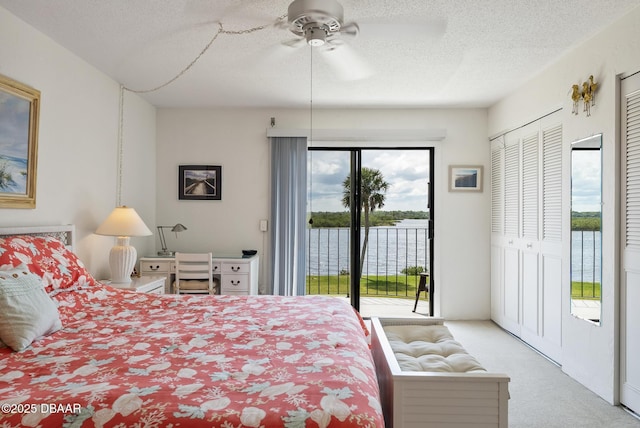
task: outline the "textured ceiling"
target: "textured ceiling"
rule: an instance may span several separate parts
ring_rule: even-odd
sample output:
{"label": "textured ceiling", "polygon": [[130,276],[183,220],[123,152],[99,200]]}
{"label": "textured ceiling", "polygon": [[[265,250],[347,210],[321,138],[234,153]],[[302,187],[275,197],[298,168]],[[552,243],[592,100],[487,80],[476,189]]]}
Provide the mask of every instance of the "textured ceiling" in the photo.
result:
{"label": "textured ceiling", "polygon": [[315,107],[486,107],[492,104],[561,57],[564,53],[592,36],[640,4],[637,0],[343,0],[345,22],[356,21],[361,33],[341,48],[329,51],[302,44],[294,48],[281,44],[295,38],[294,34],[273,24],[279,16],[286,14],[289,0],[0,0],[0,6],[27,22],[130,89],[150,89],[162,85],[176,76],[195,59],[216,34],[220,21],[226,30],[238,31],[260,26],[265,29],[243,34],[220,34],[194,65],[178,79],[159,90],[141,95],[154,105],[166,107],[252,106],[291,107],[308,106],[311,98]]}

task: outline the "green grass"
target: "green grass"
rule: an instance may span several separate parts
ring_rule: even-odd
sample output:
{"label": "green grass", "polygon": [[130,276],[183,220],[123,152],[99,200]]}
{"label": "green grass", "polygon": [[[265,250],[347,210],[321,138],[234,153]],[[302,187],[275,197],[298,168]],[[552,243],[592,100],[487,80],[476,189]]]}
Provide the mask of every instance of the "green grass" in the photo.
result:
{"label": "green grass", "polygon": [[[360,281],[360,292],[361,296],[368,296],[408,298],[415,298],[417,288],[419,280],[419,276],[411,275],[401,275],[376,276],[376,275],[363,276]],[[349,291],[349,287],[350,275],[322,275],[320,276],[307,276],[306,291],[307,294],[338,295],[346,295]]]}
{"label": "green grass", "polygon": [[582,283],[578,281],[572,281],[572,287],[571,296],[573,299],[592,300],[601,300],[601,284],[599,283],[584,282]]}
{"label": "green grass", "polygon": [[[360,290],[361,296],[372,296],[396,298],[415,298],[419,276],[409,275],[398,275],[380,276],[370,275],[361,277],[360,286]],[[349,287],[350,275],[331,275],[329,276],[307,276],[306,293],[315,295],[319,294],[326,295],[347,295],[349,291]],[[572,284],[572,298],[576,299],[591,300],[601,300],[601,287],[600,283],[595,283],[586,282],[582,283],[574,281]]]}

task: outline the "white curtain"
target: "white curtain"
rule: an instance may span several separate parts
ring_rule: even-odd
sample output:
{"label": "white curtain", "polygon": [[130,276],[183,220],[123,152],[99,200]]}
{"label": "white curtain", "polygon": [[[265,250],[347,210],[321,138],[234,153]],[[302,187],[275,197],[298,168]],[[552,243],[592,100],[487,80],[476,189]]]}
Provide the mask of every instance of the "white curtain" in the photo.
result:
{"label": "white curtain", "polygon": [[271,137],[271,192],[272,196],[271,219],[272,224],[271,233],[271,280],[272,294],[292,296],[305,294],[305,247],[306,217],[307,141],[305,137]]}

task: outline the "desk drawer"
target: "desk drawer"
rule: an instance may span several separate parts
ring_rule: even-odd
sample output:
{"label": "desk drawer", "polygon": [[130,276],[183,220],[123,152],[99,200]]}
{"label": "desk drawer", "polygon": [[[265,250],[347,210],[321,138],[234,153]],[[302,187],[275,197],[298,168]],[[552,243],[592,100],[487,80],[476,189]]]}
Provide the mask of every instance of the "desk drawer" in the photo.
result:
{"label": "desk drawer", "polygon": [[224,262],[222,265],[222,274],[248,274],[250,270],[250,266],[248,263],[228,262]]}
{"label": "desk drawer", "polygon": [[141,273],[166,273],[170,272],[170,261],[146,261],[142,260],[140,263],[140,267]]}
{"label": "desk drawer", "polygon": [[228,274],[221,277],[221,294],[248,294],[249,290],[249,280],[248,275]]}
{"label": "desk drawer", "polygon": [[220,262],[213,262],[212,269],[212,271],[215,275],[215,273],[219,273],[222,271],[222,267]]}

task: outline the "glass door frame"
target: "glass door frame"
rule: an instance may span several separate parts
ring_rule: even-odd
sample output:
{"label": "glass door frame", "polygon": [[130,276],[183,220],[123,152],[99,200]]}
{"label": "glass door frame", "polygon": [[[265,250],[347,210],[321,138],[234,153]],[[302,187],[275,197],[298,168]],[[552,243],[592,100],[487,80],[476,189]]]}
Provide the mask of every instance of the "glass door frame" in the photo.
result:
{"label": "glass door frame", "polygon": [[[397,151],[395,150],[409,151],[414,150],[427,151],[429,158],[429,172],[427,194],[427,210],[429,214],[428,228],[429,234],[428,247],[429,251],[429,281],[434,282],[434,234],[435,226],[434,211],[435,150],[435,146],[365,146],[346,146],[342,147],[330,146],[314,146],[308,147],[308,152],[321,151],[350,152],[350,186],[351,190],[350,217],[350,273],[349,294],[351,305],[360,312],[360,286],[361,274],[360,270],[361,238],[362,225],[361,220],[362,203],[360,191],[361,185],[362,152],[380,150]],[[308,173],[313,174],[312,169]]]}

